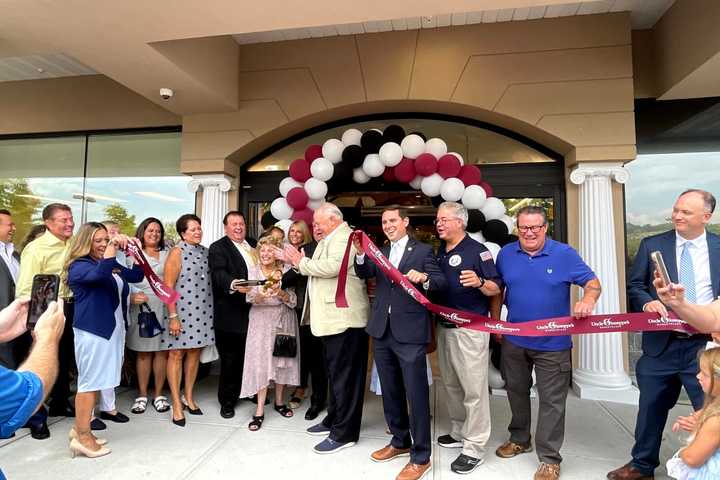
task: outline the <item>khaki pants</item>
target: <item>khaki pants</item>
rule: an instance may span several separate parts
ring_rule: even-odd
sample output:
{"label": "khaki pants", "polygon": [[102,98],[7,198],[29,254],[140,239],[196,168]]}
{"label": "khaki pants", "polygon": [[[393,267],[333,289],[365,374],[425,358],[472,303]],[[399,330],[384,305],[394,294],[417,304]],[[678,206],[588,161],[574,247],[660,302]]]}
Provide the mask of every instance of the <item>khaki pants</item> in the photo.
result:
{"label": "khaki pants", "polygon": [[476,458],[483,458],[491,431],[489,404],[488,367],[489,334],[462,328],[446,328],[438,325],[438,344],[437,348],[439,364],[448,399],[447,405],[451,422],[451,435],[454,439],[463,441],[463,454]]}

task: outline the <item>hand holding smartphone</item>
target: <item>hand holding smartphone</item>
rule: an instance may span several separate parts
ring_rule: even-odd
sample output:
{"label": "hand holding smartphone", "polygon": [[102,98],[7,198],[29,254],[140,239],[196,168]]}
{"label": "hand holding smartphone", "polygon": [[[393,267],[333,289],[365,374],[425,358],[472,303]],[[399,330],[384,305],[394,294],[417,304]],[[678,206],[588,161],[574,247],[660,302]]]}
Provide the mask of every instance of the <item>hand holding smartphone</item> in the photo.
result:
{"label": "hand holding smartphone", "polygon": [[651,258],[655,266],[655,268],[658,273],[663,281],[664,285],[672,289],[672,283],[669,276],[668,271],[663,258],[661,252],[657,251],[653,251],[651,254]]}
{"label": "hand holding smartphone", "polygon": [[60,276],[53,274],[39,274],[34,276],[31,291],[31,295],[28,312],[27,323],[27,328],[30,330],[34,329],[35,325],[40,317],[47,309],[50,302],[57,300],[59,291],[60,281]]}

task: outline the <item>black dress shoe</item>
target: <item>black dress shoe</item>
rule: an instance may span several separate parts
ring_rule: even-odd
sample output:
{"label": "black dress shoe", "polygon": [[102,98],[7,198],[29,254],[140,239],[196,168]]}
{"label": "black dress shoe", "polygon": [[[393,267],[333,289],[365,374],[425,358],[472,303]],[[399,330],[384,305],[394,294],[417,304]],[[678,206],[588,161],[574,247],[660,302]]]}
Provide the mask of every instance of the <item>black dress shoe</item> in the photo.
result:
{"label": "black dress shoe", "polygon": [[50,437],[50,432],[46,422],[43,422],[39,425],[31,425],[29,426],[31,433],[32,438],[39,440],[46,439]]}
{"label": "black dress shoe", "polygon": [[227,419],[234,417],[235,414],[235,410],[233,406],[229,404],[226,404],[221,406],[220,413],[221,417]]}
{"label": "black dress shoe", "polygon": [[317,405],[311,405],[306,412],[304,416],[305,420],[315,420],[319,415],[323,409],[321,406]]}
{"label": "black dress shoe", "polygon": [[129,422],[129,417],[120,412],[118,412],[114,415],[108,412],[102,411],[100,413],[100,418],[111,421],[117,423],[125,423]]}
{"label": "black dress shoe", "polygon": [[93,418],[90,424],[91,428],[91,430],[95,431],[104,430],[107,428],[106,424],[101,420],[98,418]]}
{"label": "black dress shoe", "polygon": [[75,417],[75,409],[68,404],[68,405],[57,407],[59,406],[52,406],[49,408],[48,415],[54,417],[60,416],[69,417]]}

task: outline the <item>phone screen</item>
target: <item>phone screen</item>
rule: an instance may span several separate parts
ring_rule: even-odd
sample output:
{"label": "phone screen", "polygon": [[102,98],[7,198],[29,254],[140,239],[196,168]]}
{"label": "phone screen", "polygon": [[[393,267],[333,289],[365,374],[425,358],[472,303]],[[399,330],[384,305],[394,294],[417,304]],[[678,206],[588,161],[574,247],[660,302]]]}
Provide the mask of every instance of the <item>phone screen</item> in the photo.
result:
{"label": "phone screen", "polygon": [[57,300],[59,290],[60,280],[59,275],[49,274],[39,274],[34,276],[31,291],[31,297],[29,305],[27,325],[29,329],[33,329],[38,320],[47,308],[49,303]]}

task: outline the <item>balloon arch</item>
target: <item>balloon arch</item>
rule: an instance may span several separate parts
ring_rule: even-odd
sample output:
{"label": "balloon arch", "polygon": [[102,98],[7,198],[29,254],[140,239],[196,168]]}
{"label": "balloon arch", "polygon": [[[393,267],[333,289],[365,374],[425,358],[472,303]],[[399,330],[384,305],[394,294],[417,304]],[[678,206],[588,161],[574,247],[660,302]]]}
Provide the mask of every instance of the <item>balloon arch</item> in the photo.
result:
{"label": "balloon arch", "polygon": [[311,226],[313,211],[325,201],[330,180],[346,182],[350,178],[359,185],[381,177],[387,183],[397,182],[406,184],[433,199],[435,205],[439,200],[461,202],[469,211],[467,230],[476,240],[504,245],[511,240],[515,221],[506,214],[506,208],[501,200],[493,196],[492,187],[482,179],[481,169],[475,165],[465,165],[462,155],[447,151],[447,143],[439,138],[426,139],[422,133],[414,132],[406,135],[404,129],[397,125],[389,125],[384,130],[372,129],[362,132],[354,128],[347,129],[340,139],[332,138],[319,145],[310,145],[305,151],[304,157],[291,162],[288,176],[279,183],[280,196],[271,203],[270,211],[265,214],[262,222],[264,226],[275,224],[286,230],[293,220],[303,220]]}

